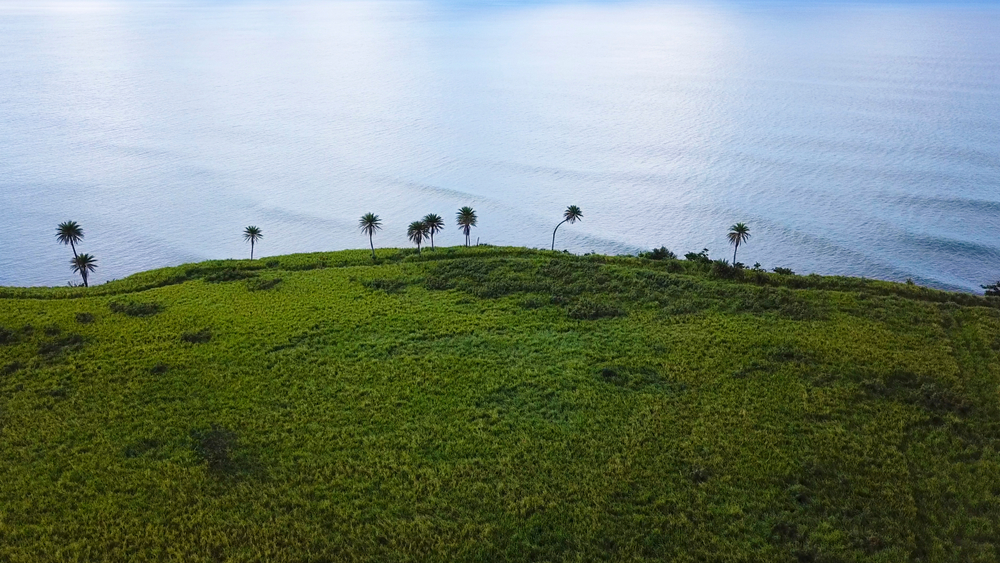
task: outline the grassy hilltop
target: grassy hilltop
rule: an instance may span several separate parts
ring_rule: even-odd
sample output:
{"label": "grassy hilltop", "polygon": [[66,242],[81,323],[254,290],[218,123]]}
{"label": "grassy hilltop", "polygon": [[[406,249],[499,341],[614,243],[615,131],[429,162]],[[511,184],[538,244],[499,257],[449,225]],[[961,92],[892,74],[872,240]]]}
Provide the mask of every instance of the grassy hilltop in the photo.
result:
{"label": "grassy hilltop", "polygon": [[367,250],[197,264],[148,272],[93,288],[0,289],[0,561],[787,561],[1000,561],[1000,300],[883,282],[734,270],[720,264],[565,254],[521,249],[473,248],[430,251],[383,250],[374,265]]}

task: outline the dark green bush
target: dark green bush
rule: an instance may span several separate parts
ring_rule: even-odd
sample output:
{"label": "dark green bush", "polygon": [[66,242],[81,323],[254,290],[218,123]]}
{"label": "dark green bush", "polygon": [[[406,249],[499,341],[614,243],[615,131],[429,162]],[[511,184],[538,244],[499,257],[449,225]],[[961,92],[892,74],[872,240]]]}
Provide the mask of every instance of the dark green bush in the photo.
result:
{"label": "dark green bush", "polygon": [[662,246],[659,248],[654,248],[653,251],[640,253],[638,257],[654,260],[663,260],[668,259],[673,260],[677,259],[676,254],[666,248],[667,247]]}
{"label": "dark green bush", "polygon": [[382,291],[386,293],[395,293],[404,289],[407,284],[402,279],[380,278],[375,279],[362,282],[363,285],[368,288],[377,291]]}
{"label": "dark green bush", "polygon": [[273,278],[267,279],[255,278],[247,281],[247,287],[249,291],[265,291],[276,287],[282,280],[282,278]]}
{"label": "dark green bush", "polygon": [[77,323],[82,324],[89,324],[94,322],[95,318],[93,314],[85,312],[80,313],[76,313],[75,318]]}
{"label": "dark green bush", "polygon": [[708,249],[706,248],[701,251],[697,253],[691,252],[685,254],[685,259],[689,261],[707,265],[712,262],[708,255]]}
{"label": "dark green bush", "polygon": [[119,313],[134,317],[144,317],[154,315],[161,311],[162,308],[160,304],[152,302],[147,302],[143,303],[126,300],[122,301],[113,301],[108,304],[110,310],[115,313]]}
{"label": "dark green bush", "polygon": [[210,471],[217,474],[224,474],[233,472],[236,468],[234,453],[238,444],[238,437],[235,432],[220,425],[212,424],[209,429],[196,429],[191,432],[192,444],[195,453],[203,463],[206,463]]}
{"label": "dark green bush", "polygon": [[742,278],[742,268],[731,265],[724,260],[716,260],[712,262],[710,273],[713,278],[732,280]]}
{"label": "dark green bush", "polygon": [[773,268],[773,272],[780,275],[785,275],[790,276],[796,274],[791,269],[787,268],[779,267]]}
{"label": "dark green bush", "polygon": [[568,312],[568,316],[573,319],[590,320],[594,320],[602,318],[615,317],[623,315],[623,311],[617,307],[591,300],[583,299],[571,307]]}
{"label": "dark green bush", "polygon": [[981,286],[985,291],[985,296],[1000,296],[1000,281],[989,285],[985,285]]}
{"label": "dark green bush", "polygon": [[16,338],[15,333],[3,327],[0,327],[0,344],[5,344],[13,342]]}
{"label": "dark green bush", "polygon": [[38,351],[39,355],[51,359],[65,352],[75,350],[83,346],[84,340],[82,336],[74,334],[70,334],[62,338],[40,344]]}
{"label": "dark green bush", "polygon": [[218,283],[236,281],[252,278],[257,276],[257,272],[235,269],[230,268],[205,276],[204,280],[209,283]]}
{"label": "dark green bush", "polygon": [[181,340],[188,343],[195,344],[208,342],[212,338],[212,334],[210,330],[206,328],[196,332],[186,332],[181,335]]}

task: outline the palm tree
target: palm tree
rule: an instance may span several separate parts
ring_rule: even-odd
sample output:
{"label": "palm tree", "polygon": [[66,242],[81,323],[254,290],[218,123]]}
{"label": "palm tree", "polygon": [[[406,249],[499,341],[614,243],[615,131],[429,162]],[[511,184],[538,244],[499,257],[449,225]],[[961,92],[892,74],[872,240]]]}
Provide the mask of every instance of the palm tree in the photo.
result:
{"label": "palm tree", "polygon": [[80,274],[82,278],[84,287],[88,287],[88,278],[89,274],[95,271],[97,266],[96,260],[92,255],[84,253],[76,256],[70,261],[72,269],[72,271]]}
{"label": "palm tree", "polygon": [[750,237],[749,227],[745,224],[740,222],[730,227],[727,237],[729,241],[734,247],[734,254],[733,263],[735,266],[738,248],[741,244],[746,243]]}
{"label": "palm tree", "polygon": [[253,255],[255,243],[261,239],[262,239],[262,230],[255,226],[249,226],[244,229],[243,236],[244,240],[250,242],[251,246],[251,254],[250,259],[253,260]]}
{"label": "palm tree", "polygon": [[471,228],[477,225],[477,217],[474,210],[470,207],[464,205],[457,213],[456,220],[466,239],[466,247],[470,246],[470,238]]}
{"label": "palm tree", "polygon": [[552,245],[552,250],[554,250],[556,232],[561,224],[568,222],[572,224],[578,220],[582,220],[583,215],[581,210],[578,206],[570,205],[563,214],[564,219],[556,227],[553,232]]}
{"label": "palm tree", "polygon": [[414,221],[408,226],[407,233],[409,239],[417,245],[419,255],[421,251],[421,244],[429,235],[429,227],[424,221]]}
{"label": "palm tree", "polygon": [[377,231],[381,230],[382,225],[379,217],[370,212],[362,216],[359,222],[359,226],[362,232],[369,236],[372,253],[372,260],[376,259],[375,251],[373,243],[373,236]]}
{"label": "palm tree", "polygon": [[83,230],[77,222],[73,221],[66,221],[58,225],[56,237],[59,243],[70,245],[75,258],[77,254],[75,248],[75,244],[81,242],[84,236]]}
{"label": "palm tree", "polygon": [[444,221],[439,215],[433,214],[428,214],[422,219],[428,228],[427,231],[429,235],[432,247],[434,251],[434,235],[444,229]]}

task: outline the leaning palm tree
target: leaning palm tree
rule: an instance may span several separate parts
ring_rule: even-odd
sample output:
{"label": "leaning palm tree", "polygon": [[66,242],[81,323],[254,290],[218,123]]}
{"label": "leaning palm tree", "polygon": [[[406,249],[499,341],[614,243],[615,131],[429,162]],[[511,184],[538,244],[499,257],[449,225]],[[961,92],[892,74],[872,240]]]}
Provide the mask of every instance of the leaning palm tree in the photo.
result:
{"label": "leaning palm tree", "polygon": [[477,217],[475,211],[470,207],[464,205],[457,213],[456,220],[466,239],[466,247],[470,246],[470,238],[471,228],[477,225]]}
{"label": "leaning palm tree", "polygon": [[88,287],[88,280],[89,274],[95,271],[97,267],[96,260],[92,255],[85,253],[75,256],[70,262],[73,271],[80,274],[82,278],[84,287]]}
{"label": "leaning palm tree", "polygon": [[414,221],[408,226],[407,233],[408,238],[417,245],[418,253],[420,255],[422,242],[429,236],[429,227],[424,221]]}
{"label": "leaning palm tree", "polygon": [[362,232],[369,236],[372,253],[372,260],[376,259],[375,251],[373,243],[373,235],[382,228],[381,219],[376,215],[369,212],[362,216],[359,222],[359,226]]}
{"label": "leaning palm tree", "polygon": [[552,250],[554,250],[556,232],[561,224],[568,222],[572,224],[578,220],[582,220],[583,215],[581,210],[578,206],[570,205],[563,214],[564,219],[556,227],[553,232],[552,243]]}
{"label": "leaning palm tree", "polygon": [[429,235],[432,248],[434,251],[434,235],[442,230],[444,226],[444,221],[439,215],[433,214],[428,214],[423,219],[423,221],[428,227],[427,231]]}
{"label": "leaning palm tree", "polygon": [[57,225],[57,232],[56,236],[58,241],[63,244],[67,244],[71,246],[75,258],[77,254],[75,248],[75,244],[81,242],[84,236],[83,230],[77,222],[73,221],[67,221]]}
{"label": "leaning palm tree", "polygon": [[741,244],[746,243],[750,237],[750,229],[745,223],[740,222],[730,227],[727,237],[729,241],[734,247],[734,254],[733,263],[735,266],[738,248]]}
{"label": "leaning palm tree", "polygon": [[254,247],[256,242],[263,238],[262,231],[256,226],[249,226],[244,229],[243,236],[244,240],[250,242],[251,246],[251,252],[250,259],[253,260]]}

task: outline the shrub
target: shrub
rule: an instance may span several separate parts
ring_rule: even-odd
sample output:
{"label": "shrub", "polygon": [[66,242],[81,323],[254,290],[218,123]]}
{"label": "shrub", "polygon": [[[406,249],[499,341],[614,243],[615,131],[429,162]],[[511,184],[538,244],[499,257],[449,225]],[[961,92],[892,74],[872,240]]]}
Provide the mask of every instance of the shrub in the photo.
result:
{"label": "shrub", "polygon": [[257,275],[255,272],[230,268],[205,276],[204,280],[209,283],[218,283],[236,281],[256,277]]}
{"label": "shrub", "polygon": [[156,375],[163,375],[168,371],[169,367],[166,363],[159,362],[150,368],[150,373]]}
{"label": "shrub", "polygon": [[55,357],[66,351],[78,349],[82,346],[84,341],[82,336],[71,334],[54,341],[42,343],[39,347],[39,355],[50,359]]}
{"label": "shrub", "polygon": [[209,429],[196,429],[191,432],[191,436],[195,453],[208,467],[211,472],[219,474],[231,473],[235,468],[234,453],[238,443],[238,438],[235,432],[219,425],[212,424]]}
{"label": "shrub", "polygon": [[212,334],[210,330],[206,328],[196,332],[186,332],[181,335],[181,340],[188,343],[194,344],[207,342],[212,338]]}
{"label": "shrub", "polygon": [[773,269],[773,272],[780,275],[786,275],[788,276],[795,275],[794,271],[793,271],[789,268],[777,267]]}
{"label": "shrub", "polygon": [[397,279],[377,278],[361,283],[368,288],[377,291],[382,291],[386,293],[397,293],[407,285],[403,280]]}
{"label": "shrub", "polygon": [[573,319],[590,320],[595,320],[601,318],[614,317],[623,315],[623,311],[617,307],[586,299],[579,302],[568,310],[568,316]]}
{"label": "shrub", "polygon": [[998,281],[989,285],[985,285],[981,286],[985,291],[985,296],[1000,296],[1000,281]]}
{"label": "shrub", "polygon": [[110,310],[115,313],[119,313],[134,317],[142,317],[151,316],[157,314],[162,308],[160,304],[151,302],[141,303],[127,300],[125,301],[114,301],[108,304]]}
{"label": "shrub", "polygon": [[85,313],[77,313],[75,317],[77,323],[82,324],[89,324],[94,322],[95,318],[93,314],[84,312]]}
{"label": "shrub", "polygon": [[247,287],[249,291],[263,291],[271,289],[277,286],[282,280],[282,278],[275,278],[265,279],[255,278],[247,281]]}
{"label": "shrub", "polygon": [[659,248],[654,248],[653,251],[640,253],[638,257],[654,260],[661,260],[668,259],[672,260],[677,259],[676,254],[666,248],[667,247],[662,246]]}
{"label": "shrub", "polygon": [[17,361],[15,361],[8,364],[1,369],[0,370],[0,375],[4,375],[4,376],[12,374],[18,371],[23,367],[21,363]]}
{"label": "shrub", "polygon": [[3,327],[0,327],[0,344],[5,344],[13,342],[15,339],[15,334],[11,331]]}
{"label": "shrub", "polygon": [[701,252],[697,253],[691,252],[685,254],[685,258],[686,260],[703,264],[708,264],[712,262],[708,255],[708,249],[704,248]]}
{"label": "shrub", "polygon": [[713,260],[710,273],[712,277],[729,280],[741,278],[742,276],[742,269],[739,267],[731,265],[724,260]]}

